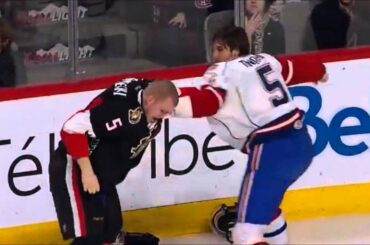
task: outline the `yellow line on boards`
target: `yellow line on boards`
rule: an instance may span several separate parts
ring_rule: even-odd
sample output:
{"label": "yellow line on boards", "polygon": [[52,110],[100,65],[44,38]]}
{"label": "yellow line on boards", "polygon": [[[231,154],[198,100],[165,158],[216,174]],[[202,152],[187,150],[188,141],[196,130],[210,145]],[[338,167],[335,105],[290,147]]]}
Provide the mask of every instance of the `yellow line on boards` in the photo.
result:
{"label": "yellow line on boards", "polygon": [[[123,213],[124,218],[125,230],[129,231],[146,232],[150,232],[161,237],[174,236],[194,233],[209,232],[209,219],[213,211],[222,203],[233,204],[237,198],[223,198],[219,199],[189,203],[145,209],[127,211]],[[286,195],[282,204],[282,208],[288,221],[345,214],[364,213],[370,213],[370,199],[368,196],[370,192],[370,183],[356,184],[305,189],[289,191]],[[67,244],[67,242],[63,242],[59,230],[58,222],[48,222],[0,229],[0,244]]]}

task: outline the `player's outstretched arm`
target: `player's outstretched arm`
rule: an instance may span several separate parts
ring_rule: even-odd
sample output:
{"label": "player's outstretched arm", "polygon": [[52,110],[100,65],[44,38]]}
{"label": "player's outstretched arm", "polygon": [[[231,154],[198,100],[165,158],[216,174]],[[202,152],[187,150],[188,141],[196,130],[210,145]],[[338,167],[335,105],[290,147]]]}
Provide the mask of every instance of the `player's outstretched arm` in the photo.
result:
{"label": "player's outstretched arm", "polygon": [[224,102],[227,86],[224,75],[225,63],[217,63],[210,66],[204,74],[201,79],[201,84],[205,84],[200,87],[187,87],[179,88],[179,94],[180,96],[179,103],[175,110],[175,117],[191,117],[195,118],[212,116],[217,113],[217,112]]}
{"label": "player's outstretched arm", "polygon": [[219,109],[223,103],[225,96],[225,90],[207,85],[205,85],[199,88],[195,87],[187,87],[179,88],[179,94],[180,96],[178,105],[175,110],[175,117],[185,117],[192,118],[207,117],[216,114]]}
{"label": "player's outstretched arm", "polygon": [[321,82],[325,82],[328,78],[324,64],[320,61],[316,59],[308,59],[304,57],[294,57],[290,58],[280,57],[275,57],[280,63],[282,70],[282,74],[284,78],[287,85],[294,85],[302,83],[310,82],[314,82],[316,83]]}

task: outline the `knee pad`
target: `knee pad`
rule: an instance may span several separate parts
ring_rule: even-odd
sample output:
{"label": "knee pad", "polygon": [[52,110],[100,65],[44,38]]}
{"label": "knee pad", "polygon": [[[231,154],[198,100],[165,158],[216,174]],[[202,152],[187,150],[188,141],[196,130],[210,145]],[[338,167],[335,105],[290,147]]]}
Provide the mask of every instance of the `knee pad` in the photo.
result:
{"label": "knee pad", "polygon": [[257,244],[265,241],[263,236],[263,232],[266,227],[266,225],[260,225],[248,223],[236,223],[236,224],[232,229],[232,237],[233,243],[240,245],[244,245]]}

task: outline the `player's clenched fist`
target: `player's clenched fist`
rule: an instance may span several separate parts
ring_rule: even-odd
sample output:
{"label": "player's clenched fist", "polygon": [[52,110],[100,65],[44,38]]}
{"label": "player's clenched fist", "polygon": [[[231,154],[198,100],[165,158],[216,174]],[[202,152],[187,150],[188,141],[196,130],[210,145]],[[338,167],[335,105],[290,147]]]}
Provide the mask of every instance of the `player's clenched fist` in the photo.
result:
{"label": "player's clenched fist", "polygon": [[95,174],[93,173],[82,173],[82,181],[83,189],[86,193],[87,192],[91,194],[94,194],[100,191],[100,186],[97,178]]}

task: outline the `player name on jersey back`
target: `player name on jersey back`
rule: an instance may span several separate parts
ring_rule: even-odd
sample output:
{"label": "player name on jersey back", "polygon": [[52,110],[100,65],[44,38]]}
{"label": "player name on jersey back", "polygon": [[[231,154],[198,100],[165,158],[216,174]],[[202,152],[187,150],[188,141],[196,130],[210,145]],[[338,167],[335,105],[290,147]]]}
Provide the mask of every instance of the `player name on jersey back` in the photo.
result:
{"label": "player name on jersey back", "polygon": [[261,63],[262,60],[266,58],[265,57],[261,55],[250,55],[252,56],[248,56],[244,57],[247,59],[244,59],[243,57],[238,61],[242,64],[247,67],[252,67]]}

